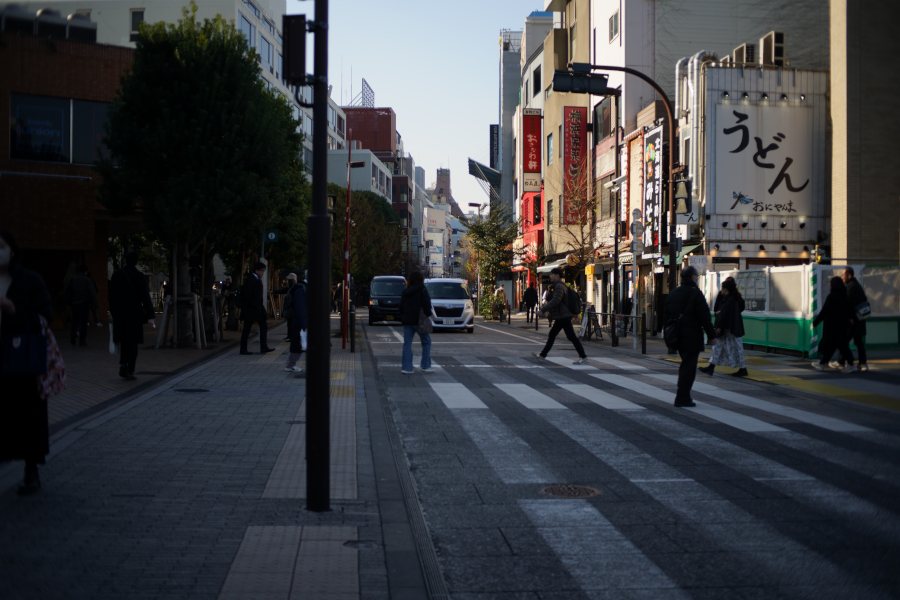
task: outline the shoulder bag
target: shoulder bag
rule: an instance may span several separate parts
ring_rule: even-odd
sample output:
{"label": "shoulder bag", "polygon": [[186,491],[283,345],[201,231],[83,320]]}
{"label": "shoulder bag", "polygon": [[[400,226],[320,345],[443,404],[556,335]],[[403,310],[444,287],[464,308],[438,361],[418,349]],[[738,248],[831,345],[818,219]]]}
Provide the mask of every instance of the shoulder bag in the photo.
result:
{"label": "shoulder bag", "polygon": [[433,324],[429,316],[425,312],[421,305],[421,294],[420,297],[420,304],[418,326],[418,334],[429,334],[433,332]]}
{"label": "shoulder bag", "polygon": [[30,316],[26,314],[27,328],[25,333],[11,335],[0,338],[0,373],[5,376],[41,376],[47,374],[47,341],[45,337],[40,331],[32,332],[32,320]]}
{"label": "shoulder bag", "polygon": [[[680,322],[685,313],[683,312],[676,317],[671,318],[664,323],[664,339],[665,343],[668,348],[677,349],[679,344],[679,334]],[[693,291],[687,308],[691,308],[693,305],[694,296]]]}

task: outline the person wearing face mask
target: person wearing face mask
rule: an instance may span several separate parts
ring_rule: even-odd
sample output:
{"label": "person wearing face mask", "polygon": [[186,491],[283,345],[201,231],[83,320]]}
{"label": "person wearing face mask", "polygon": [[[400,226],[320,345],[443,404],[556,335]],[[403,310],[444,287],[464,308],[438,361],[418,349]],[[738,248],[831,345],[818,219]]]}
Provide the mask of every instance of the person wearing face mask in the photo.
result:
{"label": "person wearing face mask", "polygon": [[[35,377],[4,374],[0,362],[0,396],[4,399],[0,403],[0,461],[13,460],[25,460],[25,477],[18,490],[20,494],[33,494],[41,488],[37,465],[44,464],[49,450],[49,434],[47,401],[41,398]],[[18,258],[19,249],[14,237],[8,230],[0,229],[0,339],[41,331],[40,315],[49,322],[53,319],[52,301],[42,278],[36,273],[23,267]]]}

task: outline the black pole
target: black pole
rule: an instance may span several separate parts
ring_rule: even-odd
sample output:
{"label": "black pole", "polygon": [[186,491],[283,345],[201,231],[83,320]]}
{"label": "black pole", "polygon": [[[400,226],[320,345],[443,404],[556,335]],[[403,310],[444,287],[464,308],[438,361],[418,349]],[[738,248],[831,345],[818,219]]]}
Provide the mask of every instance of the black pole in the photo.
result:
{"label": "black pole", "polygon": [[670,147],[668,155],[668,174],[667,172],[670,222],[669,223],[669,256],[670,260],[669,285],[670,291],[677,287],[676,254],[675,244],[676,230],[676,218],[673,204],[674,192],[673,170],[674,166],[674,154],[673,150],[675,138],[674,132],[675,128],[673,108],[667,95],[664,91],[653,79],[639,71],[628,67],[591,64],[591,70],[624,72],[640,78],[649,84],[662,98],[667,114]]}
{"label": "black pole", "polygon": [[351,353],[355,353],[355,342],[356,320],[356,316],[355,307],[351,305],[349,313],[349,325],[350,345],[350,349]]}
{"label": "black pole", "polygon": [[[613,286],[613,312],[616,316],[619,311],[619,248],[620,194],[616,191],[615,211],[614,220],[614,263]],[[614,158],[615,162],[614,179],[618,181],[620,164],[619,149],[619,95],[614,97],[616,101],[615,116],[615,137]],[[611,347],[618,347],[618,332],[616,326],[616,319],[614,315],[613,320],[613,332],[611,338]]]}
{"label": "black pole", "polygon": [[307,510],[320,512],[330,510],[329,437],[330,400],[329,396],[330,376],[330,319],[329,310],[330,274],[330,247],[331,225],[327,210],[327,102],[328,38],[327,34],[328,0],[315,0],[314,41],[314,83],[312,212],[308,219],[309,276],[308,319],[307,389],[306,402]]}
{"label": "black pole", "polygon": [[642,312],[641,319],[641,334],[642,354],[647,354],[646,345],[646,312]]}

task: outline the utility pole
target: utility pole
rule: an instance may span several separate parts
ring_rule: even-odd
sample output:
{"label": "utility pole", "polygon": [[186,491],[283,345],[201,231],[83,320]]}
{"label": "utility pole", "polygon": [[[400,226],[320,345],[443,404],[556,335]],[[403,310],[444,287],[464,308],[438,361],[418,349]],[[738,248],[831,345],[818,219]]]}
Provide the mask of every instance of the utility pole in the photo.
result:
{"label": "utility pole", "polygon": [[348,135],[347,139],[348,147],[347,182],[345,228],[344,268],[342,291],[342,313],[341,317],[342,333],[342,349],[346,349],[347,337],[347,326],[349,318],[349,266],[350,244],[351,206],[351,185],[352,153],[352,129],[348,127]]}

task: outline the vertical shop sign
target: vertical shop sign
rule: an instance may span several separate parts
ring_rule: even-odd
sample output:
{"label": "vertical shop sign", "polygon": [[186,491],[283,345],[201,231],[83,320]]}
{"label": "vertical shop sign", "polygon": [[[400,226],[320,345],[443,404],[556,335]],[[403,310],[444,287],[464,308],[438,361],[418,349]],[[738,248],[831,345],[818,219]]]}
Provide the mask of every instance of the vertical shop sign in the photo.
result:
{"label": "vertical shop sign", "polygon": [[541,125],[541,111],[537,109],[524,109],[523,114],[522,143],[523,192],[539,192],[541,188],[541,148],[542,144]]}
{"label": "vertical shop sign", "polygon": [[643,212],[645,227],[643,240],[646,252],[659,252],[661,220],[663,216],[662,209],[662,156],[663,152],[662,143],[662,125],[648,132],[644,137],[644,148],[643,157],[644,179]]}
{"label": "vertical shop sign", "polygon": [[494,169],[498,169],[499,157],[499,124],[492,124],[490,127],[490,168]]}
{"label": "vertical shop sign", "polygon": [[[563,213],[566,224],[577,224],[580,220],[580,212],[578,198],[583,198],[583,194],[587,193],[586,184],[587,178],[582,176],[581,170],[587,167],[585,159],[587,148],[587,107],[563,107],[563,145],[562,149],[563,161],[563,195],[561,199],[564,203]],[[581,191],[582,182],[585,189]]]}

